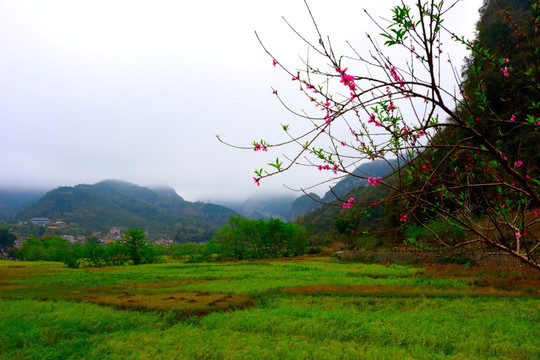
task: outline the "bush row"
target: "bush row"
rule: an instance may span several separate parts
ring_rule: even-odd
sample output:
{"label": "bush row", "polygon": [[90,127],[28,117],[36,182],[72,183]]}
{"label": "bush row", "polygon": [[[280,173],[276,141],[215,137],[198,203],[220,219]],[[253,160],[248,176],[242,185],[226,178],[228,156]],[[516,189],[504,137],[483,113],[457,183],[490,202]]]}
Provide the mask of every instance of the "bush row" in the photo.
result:
{"label": "bush row", "polygon": [[155,263],[161,261],[162,258],[159,249],[153,244],[146,241],[146,235],[142,229],[138,228],[126,231],[119,240],[104,246],[94,240],[88,239],[86,243],[82,244],[72,244],[67,240],[59,236],[47,236],[40,239],[33,237],[29,237],[22,243],[20,248],[17,252],[17,256],[26,260],[33,261],[43,260],[48,261],[59,261],[64,262],[69,268],[77,268],[81,266],[87,266],[92,267],[121,265],[130,262],[134,264]]}

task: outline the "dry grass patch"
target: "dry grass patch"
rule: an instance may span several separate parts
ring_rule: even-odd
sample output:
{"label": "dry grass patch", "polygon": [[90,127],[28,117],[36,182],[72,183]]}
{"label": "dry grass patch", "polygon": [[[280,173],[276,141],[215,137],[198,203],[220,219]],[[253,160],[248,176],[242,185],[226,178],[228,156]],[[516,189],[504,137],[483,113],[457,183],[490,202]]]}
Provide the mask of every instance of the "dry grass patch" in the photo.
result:
{"label": "dry grass patch", "polygon": [[155,291],[149,292],[125,291],[121,293],[90,292],[80,297],[79,300],[96,304],[111,306],[123,309],[154,311],[174,310],[186,314],[206,314],[215,311],[225,311],[249,307],[254,305],[250,298],[244,295],[235,295],[218,293],[179,291]]}
{"label": "dry grass patch", "polygon": [[14,279],[25,279],[32,278],[36,276],[35,274],[44,273],[53,269],[56,267],[40,268],[35,267],[31,267],[24,265],[3,265],[5,266],[0,265],[0,281]]}
{"label": "dry grass patch", "polygon": [[226,311],[254,306],[250,298],[244,295],[235,295],[219,293],[200,292],[176,290],[175,287],[197,283],[208,282],[208,280],[189,280],[119,285],[110,286],[104,285],[87,287],[81,286],[68,286],[52,284],[43,285],[39,284],[20,284],[8,280],[15,280],[24,277],[33,277],[27,274],[35,269],[16,267],[12,268],[2,267],[11,270],[2,274],[0,284],[0,298],[11,299],[37,299],[41,300],[56,299],[71,300],[81,302],[85,302],[124,309],[146,311],[165,311],[172,310],[185,316],[208,314],[215,311]]}
{"label": "dry grass patch", "polygon": [[520,295],[540,296],[540,272],[531,268],[524,268],[519,270],[509,271],[502,271],[499,269],[492,269],[484,267],[478,267],[466,268],[460,265],[431,265],[425,267],[425,273],[426,277],[443,279],[455,279],[464,280],[478,288],[491,288],[500,291],[505,291],[516,292]]}
{"label": "dry grass patch", "polygon": [[96,286],[85,289],[84,294],[77,296],[75,300],[124,309],[151,311],[160,311],[173,310],[187,315],[194,314],[206,314],[216,311],[225,311],[250,307],[254,305],[249,297],[242,295],[176,290],[175,287],[185,285],[208,282],[208,280],[184,280],[180,281],[171,281],[159,283],[146,283],[110,286]]}

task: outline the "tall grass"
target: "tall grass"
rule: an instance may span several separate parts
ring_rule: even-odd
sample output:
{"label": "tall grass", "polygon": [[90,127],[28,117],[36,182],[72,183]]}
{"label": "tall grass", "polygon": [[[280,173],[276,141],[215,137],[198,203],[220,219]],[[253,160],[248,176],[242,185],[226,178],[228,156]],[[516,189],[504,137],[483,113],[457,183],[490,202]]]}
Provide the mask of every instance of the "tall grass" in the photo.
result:
{"label": "tall grass", "polygon": [[[350,264],[325,261],[284,261],[189,264],[174,261],[164,264],[120,267],[100,270],[67,269],[53,263],[23,263],[0,261],[0,353],[0,359],[485,359],[540,359],[540,300],[538,292],[531,291],[540,281],[537,275],[527,275],[515,282],[517,274],[497,274],[497,282],[490,280],[489,273],[464,272],[459,276],[427,276],[424,269],[408,267]],[[499,288],[490,285],[506,282],[516,285]]]}

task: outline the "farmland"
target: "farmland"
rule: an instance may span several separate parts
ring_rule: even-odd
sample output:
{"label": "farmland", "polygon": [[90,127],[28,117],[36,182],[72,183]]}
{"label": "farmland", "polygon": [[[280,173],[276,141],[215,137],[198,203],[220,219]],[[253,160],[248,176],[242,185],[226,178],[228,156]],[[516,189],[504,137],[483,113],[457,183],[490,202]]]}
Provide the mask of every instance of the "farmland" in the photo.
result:
{"label": "farmland", "polygon": [[304,257],[285,260],[199,263],[189,263],[173,260],[161,264],[75,269],[68,269],[60,263],[0,261],[0,359],[362,359],[540,359],[540,276],[535,272],[504,272],[454,266],[418,267],[394,265],[387,266],[339,262],[333,259]]}

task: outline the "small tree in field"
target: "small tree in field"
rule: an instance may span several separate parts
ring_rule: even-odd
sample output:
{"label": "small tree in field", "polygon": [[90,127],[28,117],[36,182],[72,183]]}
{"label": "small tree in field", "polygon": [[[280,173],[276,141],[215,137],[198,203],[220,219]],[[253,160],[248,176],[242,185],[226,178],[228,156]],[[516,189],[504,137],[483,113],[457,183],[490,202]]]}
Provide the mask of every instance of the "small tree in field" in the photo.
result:
{"label": "small tree in field", "polygon": [[120,242],[120,246],[124,248],[127,255],[133,262],[134,265],[149,263],[155,263],[161,260],[161,257],[158,250],[150,243],[146,242],[146,234],[142,228],[136,227],[138,228],[128,230],[124,233],[121,234]]}
{"label": "small tree in field", "polygon": [[[400,2],[391,10],[391,19],[380,25],[382,47],[373,36],[367,35],[372,47],[370,51],[360,51],[350,45],[350,54],[337,56],[330,43],[320,32],[312,15],[316,43],[298,34],[310,50],[310,57],[304,61],[300,69],[288,69],[263,45],[275,67],[284,70],[317,111],[305,110],[296,112],[311,125],[303,131],[300,126],[281,125],[289,139],[276,145],[264,140],[255,141],[250,149],[270,151],[285,144],[296,144],[298,150],[271,164],[272,168],[256,170],[254,179],[257,184],[265,178],[291,169],[298,165],[314,167],[314,171],[326,171],[329,175],[354,176],[366,179],[371,186],[389,187],[390,195],[375,202],[363,203],[353,199],[341,200],[342,207],[361,212],[386,201],[386,223],[403,232],[409,226],[420,227],[437,237],[440,244],[449,251],[460,249],[464,251],[498,249],[539,270],[538,249],[540,242],[540,193],[538,145],[540,141],[540,48],[538,36],[540,22],[539,1],[485,1],[482,11],[493,15],[495,6],[500,5],[496,13],[502,14],[506,30],[504,43],[494,50],[484,47],[485,41],[471,42],[445,26],[444,18],[458,1],[425,1]],[[360,162],[377,160],[385,160],[394,169],[387,177],[375,178],[353,172]],[[454,42],[472,51],[465,72],[461,75],[454,60],[445,53],[445,43]],[[458,239],[441,237],[438,232],[442,222],[466,234]],[[397,56],[388,56],[384,50],[389,47],[401,51]],[[516,20],[504,6],[525,15]],[[444,81],[449,76],[454,79],[452,85]],[[277,92],[273,93],[284,103]]]}

